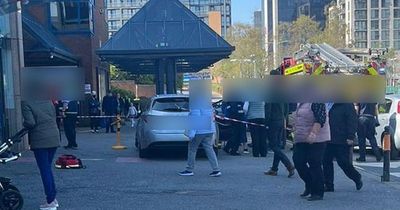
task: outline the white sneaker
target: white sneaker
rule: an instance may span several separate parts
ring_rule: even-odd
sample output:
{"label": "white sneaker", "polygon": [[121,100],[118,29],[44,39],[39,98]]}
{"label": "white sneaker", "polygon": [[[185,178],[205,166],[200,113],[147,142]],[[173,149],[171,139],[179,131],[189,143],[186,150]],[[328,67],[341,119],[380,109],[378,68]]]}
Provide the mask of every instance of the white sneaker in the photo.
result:
{"label": "white sneaker", "polygon": [[56,199],[53,201],[58,209],[59,205],[59,204],[57,200]]}
{"label": "white sneaker", "polygon": [[48,204],[48,203],[41,205],[40,206],[40,210],[57,210],[57,204],[54,200],[52,203]]}

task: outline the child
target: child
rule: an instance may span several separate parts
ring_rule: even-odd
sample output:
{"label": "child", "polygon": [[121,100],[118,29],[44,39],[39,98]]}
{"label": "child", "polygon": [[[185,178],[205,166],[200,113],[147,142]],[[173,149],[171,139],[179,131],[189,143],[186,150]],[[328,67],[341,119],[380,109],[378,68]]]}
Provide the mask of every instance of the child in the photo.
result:
{"label": "child", "polygon": [[135,119],[134,119],[137,115],[137,111],[134,105],[132,104],[134,103],[130,103],[129,111],[128,116],[131,120],[131,127],[133,128],[135,124]]}

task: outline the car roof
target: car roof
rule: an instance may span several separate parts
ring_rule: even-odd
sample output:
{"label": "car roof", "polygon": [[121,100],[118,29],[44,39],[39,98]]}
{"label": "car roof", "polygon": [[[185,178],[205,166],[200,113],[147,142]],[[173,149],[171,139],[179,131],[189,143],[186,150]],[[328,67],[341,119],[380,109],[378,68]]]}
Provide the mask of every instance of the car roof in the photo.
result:
{"label": "car roof", "polygon": [[157,95],[153,96],[153,99],[157,99],[168,98],[178,98],[176,97],[182,98],[182,97],[186,98],[190,97],[188,95],[180,94],[160,94],[162,95]]}

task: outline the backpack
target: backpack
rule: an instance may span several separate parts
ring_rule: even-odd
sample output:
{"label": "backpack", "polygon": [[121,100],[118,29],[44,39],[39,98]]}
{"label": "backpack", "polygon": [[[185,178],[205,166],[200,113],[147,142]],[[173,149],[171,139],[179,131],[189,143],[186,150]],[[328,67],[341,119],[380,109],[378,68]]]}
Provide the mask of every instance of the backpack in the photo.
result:
{"label": "backpack", "polygon": [[55,166],[56,168],[61,169],[77,169],[84,168],[84,167],[81,160],[76,157],[77,156],[71,155],[61,155],[56,161]]}

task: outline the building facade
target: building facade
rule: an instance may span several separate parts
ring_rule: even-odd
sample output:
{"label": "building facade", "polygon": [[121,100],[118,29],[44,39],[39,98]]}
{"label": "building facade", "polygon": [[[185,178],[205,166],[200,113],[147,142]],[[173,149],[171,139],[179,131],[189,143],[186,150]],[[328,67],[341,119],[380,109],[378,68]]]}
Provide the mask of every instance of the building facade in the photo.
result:
{"label": "building facade", "polygon": [[342,0],[338,2],[341,4],[344,11],[346,24],[349,32],[346,37],[347,45],[359,48],[390,48],[400,51],[400,0]]}
{"label": "building facade", "polygon": [[265,48],[268,54],[272,54],[274,57],[274,66],[277,66],[279,62],[279,58],[277,56],[281,43],[279,43],[279,25],[282,23],[290,23],[296,20],[299,16],[303,15],[308,16],[320,23],[321,27],[324,27],[326,20],[325,13],[325,7],[333,0],[262,0],[262,8],[263,24],[265,36],[264,38]]}
{"label": "building facade", "polygon": [[[214,20],[219,22],[221,22],[221,32],[222,36],[226,36],[227,32],[231,25],[231,0],[179,0],[186,6],[199,17],[208,24],[212,25]],[[107,8],[107,16],[109,36],[112,36],[116,32],[137,12],[149,1],[147,0],[106,0]],[[210,18],[214,16],[215,12],[219,12],[220,19]]]}
{"label": "building facade", "polygon": [[253,23],[255,28],[262,28],[263,26],[263,22],[262,11],[255,11],[254,14],[253,19]]}

